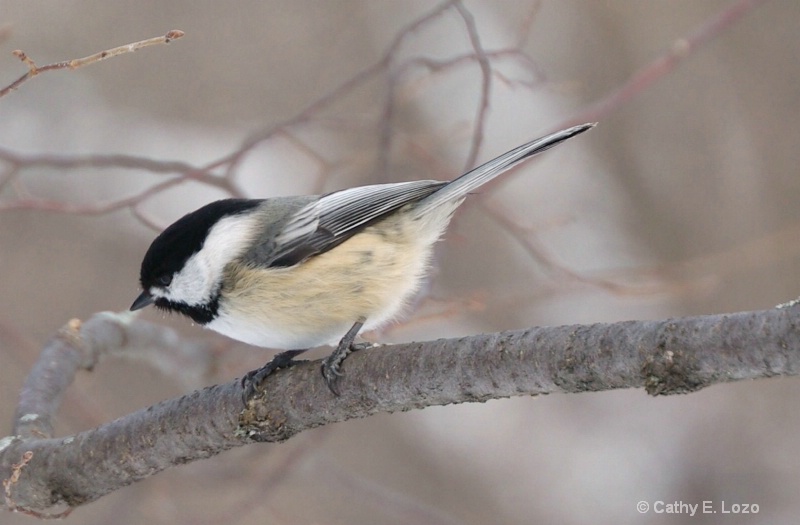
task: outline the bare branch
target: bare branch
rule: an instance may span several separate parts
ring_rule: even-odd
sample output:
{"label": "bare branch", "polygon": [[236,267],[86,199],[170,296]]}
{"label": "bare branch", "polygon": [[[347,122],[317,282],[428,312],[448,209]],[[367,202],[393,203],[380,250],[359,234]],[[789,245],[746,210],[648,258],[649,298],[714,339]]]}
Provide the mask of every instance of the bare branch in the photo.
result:
{"label": "bare branch", "polygon": [[105,59],[136,51],[145,47],[160,44],[166,44],[184,36],[184,32],[180,30],[171,30],[164,36],[152,38],[117,47],[90,55],[86,57],[54,63],[43,66],[36,66],[33,60],[22,50],[16,50],[11,52],[28,66],[28,72],[4,88],[0,89],[0,99],[17,88],[26,81],[41,73],[62,69],[75,69],[96,63]]}
{"label": "bare branch", "polygon": [[17,406],[13,434],[25,438],[53,438],[52,421],[60,405],[61,398],[79,370],[92,370],[102,356],[123,351],[127,354],[145,354],[155,348],[176,348],[185,350],[197,357],[204,353],[206,345],[187,341],[181,341],[176,333],[168,328],[141,321],[134,322],[136,316],[129,311],[121,314],[99,313],[84,323],[76,319],[69,321],[45,347],[22,387]]}
{"label": "bare branch", "polygon": [[[794,305],[765,311],[669,320],[538,328],[439,341],[388,346],[357,353],[346,362],[341,397],[332,397],[320,378],[318,362],[310,362],[276,374],[265,383],[263,395],[242,407],[240,381],[215,386],[158,404],[74,436],[55,438],[52,423],[64,394],[80,369],[91,370],[104,354],[184,345],[171,330],[141,321],[128,314],[99,314],[86,322],[72,320],[48,343],[22,388],[14,422],[14,435],[0,440],[0,470],[6,509],[44,517],[61,517],[66,514],[45,515],[40,511],[57,504],[80,505],[165,469],[257,441],[283,441],[307,429],[378,413],[525,395],[586,392],[622,388],[643,388],[652,395],[686,393],[727,381],[797,374],[800,366],[800,337],[795,320],[800,307]],[[388,164],[397,85],[412,68],[425,67],[434,72],[477,63],[482,76],[467,164],[472,167],[479,154],[494,80],[511,83],[497,69],[496,59],[516,60],[537,79],[543,78],[534,61],[516,48],[485,50],[470,11],[458,0],[446,0],[402,29],[377,62],[361,71],[287,121],[249,136],[237,149],[203,166],[120,155],[59,156],[18,154],[0,147],[0,159],[9,165],[0,174],[0,191],[18,189],[18,199],[0,206],[2,210],[33,209],[97,215],[126,208],[146,226],[159,230],[159,225],[142,211],[142,204],[154,195],[183,182],[196,181],[242,196],[235,176],[247,154],[262,142],[281,135],[319,164],[323,176],[335,167],[295,133],[300,125],[322,120],[322,112],[361,85],[385,73],[387,78],[386,97],[380,125],[380,165]],[[20,177],[21,170],[34,165],[63,169],[115,167],[137,169],[165,175],[163,180],[133,195],[98,204],[78,205],[28,196]],[[609,114],[674,70],[683,60],[765,0],[740,0],[701,26],[576,119],[584,122]],[[472,51],[440,60],[417,56],[397,64],[398,51],[409,36],[451,8],[464,20]],[[591,279],[561,266],[535,243],[537,239],[498,212],[494,218],[538,261],[573,282],[591,284],[618,294],[653,293],[653,287],[633,287],[607,279]],[[40,72],[59,69],[73,69],[183,36],[178,31],[77,59],[39,67],[22,51],[14,52],[29,68],[28,73],[0,91],[0,98]],[[538,2],[524,19],[513,45],[521,46],[535,18]],[[275,472],[278,478],[303,455],[302,450]],[[0,27],[0,41],[8,33]]]}
{"label": "bare branch", "polygon": [[12,465],[12,473],[10,477],[3,480],[5,503],[8,510],[14,512],[18,512],[41,519],[61,519],[66,517],[72,512],[73,508],[68,508],[62,512],[54,513],[44,513],[29,509],[18,507],[11,496],[12,488],[18,483],[23,470],[33,457],[33,452],[27,450],[23,455],[19,463]]}
{"label": "bare branch", "polygon": [[574,117],[576,123],[581,122],[586,118],[598,120],[614,111],[637,95],[643,92],[653,84],[673,71],[682,61],[691,56],[701,47],[718,36],[725,30],[768,0],[740,0],[709,19],[686,37],[676,40],[667,52],[633,74],[626,83],[612,92],[580,115]]}
{"label": "bare branch", "polygon": [[468,35],[481,71],[481,83],[480,100],[474,124],[472,144],[463,171],[467,171],[475,165],[483,139],[483,132],[490,101],[492,82],[492,68],[491,63],[481,43],[473,15],[464,7],[460,0],[455,3],[456,9],[464,21],[467,28]]}
{"label": "bare branch", "polygon": [[[278,135],[291,135],[293,127],[310,122],[333,103],[382,72],[389,74],[385,108],[380,120],[381,130],[377,173],[387,173],[388,153],[391,149],[391,128],[395,85],[403,75],[413,68],[422,66],[436,72],[478,60],[482,74],[482,87],[467,165],[473,165],[482,141],[482,130],[487,111],[492,76],[505,79],[491,67],[491,60],[506,58],[516,59],[537,78],[542,78],[534,61],[515,48],[488,51],[482,48],[477,30],[469,12],[458,0],[447,0],[401,29],[378,62],[366,68],[311,104],[292,118],[248,137],[236,150],[200,167],[176,161],[156,161],[142,157],[122,155],[94,155],[73,157],[42,155],[23,156],[0,147],[0,158],[12,165],[0,177],[0,189],[18,180],[21,167],[44,166],[72,169],[79,167],[118,167],[147,170],[156,173],[176,173],[182,178],[149,188],[139,194],[99,205],[76,205],[49,200],[23,197],[0,205],[0,211],[28,209],[80,214],[103,214],[126,208],[146,227],[157,228],[153,221],[144,217],[139,206],[149,197],[184,180],[191,180],[219,188],[231,196],[245,197],[235,180],[236,170],[246,155],[259,144]],[[568,126],[579,121],[598,120],[675,69],[679,63],[766,0],[740,0],[732,6],[711,18],[688,36],[678,40],[671,50],[634,74],[627,83],[590,108],[552,128]],[[441,61],[420,57],[413,57],[399,66],[394,65],[395,56],[407,38],[450,9],[454,9],[465,21],[473,52]],[[523,18],[516,40],[522,42],[538,11],[538,4],[534,4],[529,14]],[[142,47],[140,42],[108,50],[117,54]],[[171,33],[165,36],[143,41],[148,46],[175,38]],[[90,63],[103,53],[58,64]],[[502,187],[514,175],[491,182],[492,187]],[[618,287],[612,283],[602,287],[612,290]],[[224,170],[221,175],[212,173],[218,169]]]}
{"label": "bare branch", "polygon": [[[52,438],[49,421],[61,395],[78,368],[90,368],[100,355],[136,347],[175,343],[171,331],[137,320],[130,314],[99,314],[82,325],[73,320],[49,343],[25,384],[17,412],[16,435],[0,440],[0,478],[12,481],[7,498],[16,508],[39,511],[60,503],[75,506],[95,500],[102,495],[176,465],[208,457],[251,442],[284,441],[307,429],[374,414],[524,395],[589,392],[623,388],[643,388],[652,395],[684,394],[715,384],[739,380],[797,374],[800,369],[800,330],[797,326],[798,304],[792,304],[771,310],[654,321],[548,327],[381,347],[356,353],[347,360],[339,398],[332,395],[319,374],[319,361],[303,363],[268,378],[262,395],[242,407],[240,380],[204,389],[181,398],[166,401],[88,431],[63,439]],[[23,472],[19,462],[30,453]]]}
{"label": "bare branch", "polygon": [[455,0],[448,0],[441,3],[428,13],[412,22],[405,27],[395,37],[386,50],[381,60],[373,66],[378,72],[386,68],[388,75],[387,91],[384,100],[384,108],[380,123],[380,137],[378,149],[378,164],[376,172],[380,174],[388,173],[389,155],[391,148],[392,128],[395,105],[395,93],[397,85],[397,73],[393,67],[394,57],[408,37],[413,34],[426,24],[440,16],[454,5]]}

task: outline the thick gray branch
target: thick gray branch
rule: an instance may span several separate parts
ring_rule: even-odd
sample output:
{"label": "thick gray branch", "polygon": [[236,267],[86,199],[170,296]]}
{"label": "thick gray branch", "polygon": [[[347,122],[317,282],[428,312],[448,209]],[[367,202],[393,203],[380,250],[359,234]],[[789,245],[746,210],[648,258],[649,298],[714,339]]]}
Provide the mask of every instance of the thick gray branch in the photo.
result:
{"label": "thick gray branch", "polygon": [[241,421],[254,440],[281,441],[304,429],[381,412],[389,412],[522,395],[587,392],[643,387],[652,395],[685,394],[716,383],[781,375],[796,375],[800,369],[800,331],[797,324],[800,307],[771,310],[654,321],[629,321],[620,323],[546,327],[383,347],[352,355],[346,362],[346,375],[339,384],[343,395],[335,400],[328,395],[314,363],[270,378],[264,403],[250,404]]}
{"label": "thick gray branch", "polygon": [[[210,456],[253,441],[283,441],[308,428],[373,414],[521,395],[583,392],[642,387],[653,395],[691,392],[712,384],[742,379],[796,374],[800,368],[800,333],[796,324],[800,308],[796,306],[763,311],[667,320],[538,328],[421,343],[386,346],[355,353],[346,361],[340,386],[342,397],[334,397],[323,383],[318,362],[305,363],[269,377],[262,396],[243,407],[238,379],[153,406],[92,430],[62,439],[51,438],[49,420],[77,368],[91,366],[100,353],[145,345],[174,345],[174,334],[166,329],[116,314],[99,314],[83,325],[67,325],[46,348],[23,388],[14,435],[0,442],[0,479],[11,480],[16,469],[19,478],[7,488],[6,506],[22,509],[45,509],[59,502],[77,506],[174,465]],[[34,454],[22,468],[21,459],[27,450]]]}

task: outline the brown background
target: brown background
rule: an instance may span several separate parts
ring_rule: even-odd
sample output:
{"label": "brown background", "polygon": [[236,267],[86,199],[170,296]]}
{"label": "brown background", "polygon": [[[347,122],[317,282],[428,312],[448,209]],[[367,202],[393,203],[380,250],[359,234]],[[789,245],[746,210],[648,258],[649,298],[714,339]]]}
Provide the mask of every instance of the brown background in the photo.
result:
{"label": "brown background", "polygon": [[[714,313],[770,307],[800,295],[798,138],[800,3],[776,0],[754,10],[651,85],[601,116],[599,128],[525,167],[462,210],[441,246],[431,284],[406,323],[374,337],[383,341],[433,338],[530,326]],[[307,432],[280,446],[252,446],[164,473],[73,512],[69,523],[494,523],[794,523],[800,510],[798,380],[773,380],[717,386],[689,396],[652,399],[641,391],[515,399],[380,416]],[[185,38],[80,69],[43,74],[0,101],[0,146],[26,154],[124,153],[159,160],[179,160],[201,165],[233,151],[253,132],[277,126],[381,58],[404,27],[436,7],[432,2],[304,1],[41,2],[1,0],[0,85],[25,72],[10,51],[21,48],[40,64],[77,57],[181,28]],[[433,71],[420,66],[420,57],[441,61],[472,52],[463,19],[452,8],[405,37],[386,71],[345,94],[301,126],[258,147],[239,167],[240,186],[251,196],[304,193],[375,181],[454,177],[466,164],[479,106],[481,76],[475,59]],[[588,110],[733,1],[587,1],[533,1],[467,2],[485,49],[515,48],[520,26],[532,15],[527,41],[516,49],[527,54],[540,77],[510,56],[497,56],[479,161],[490,158],[572,119],[591,119]],[[137,294],[138,263],[154,233],[123,211],[97,218],[29,210],[0,213],[0,414],[9,430],[17,391],[41,346],[67,319],[126,308]],[[92,374],[82,373],[65,401],[57,431],[63,436],[208,383],[229,380],[268,359],[271,354],[228,342],[180,320],[149,311],[145,318],[173,325],[189,338],[208,337],[218,354],[213,370],[200,378],[141,361],[108,358]],[[0,195],[5,204],[26,193],[71,203],[95,203],[132,195],[165,177],[143,171],[116,169],[65,171],[30,165]],[[222,193],[197,184],[186,184],[148,201],[142,210],[162,226]],[[635,510],[637,501],[760,505],[756,516],[664,516]],[[380,140],[388,93],[393,95],[389,150]],[[536,249],[532,256],[514,237],[525,227]],[[483,206],[498,210],[517,227],[498,224]],[[28,523],[30,519],[0,514],[0,523]]]}

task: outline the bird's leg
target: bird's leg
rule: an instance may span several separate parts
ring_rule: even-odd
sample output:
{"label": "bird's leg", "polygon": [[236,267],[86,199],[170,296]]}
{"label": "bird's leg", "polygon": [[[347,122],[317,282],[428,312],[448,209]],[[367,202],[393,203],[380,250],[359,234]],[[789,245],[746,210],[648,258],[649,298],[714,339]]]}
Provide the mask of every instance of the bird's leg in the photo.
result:
{"label": "bird's leg", "polygon": [[272,360],[259,369],[253,370],[244,375],[241,381],[243,392],[243,401],[246,406],[248,401],[256,395],[261,393],[261,387],[265,379],[274,372],[279,369],[291,367],[303,361],[295,361],[294,357],[301,354],[308,349],[299,349],[285,351],[275,355]]}
{"label": "bird's leg", "polygon": [[[352,343],[365,322],[366,318],[360,317],[343,337],[334,351],[327,357],[323,361],[321,368],[322,375],[327,385],[333,394],[337,396],[340,395],[336,385],[338,378],[344,374],[340,370],[341,364],[350,353],[364,348],[364,346]],[[367,347],[372,345],[366,345]]]}

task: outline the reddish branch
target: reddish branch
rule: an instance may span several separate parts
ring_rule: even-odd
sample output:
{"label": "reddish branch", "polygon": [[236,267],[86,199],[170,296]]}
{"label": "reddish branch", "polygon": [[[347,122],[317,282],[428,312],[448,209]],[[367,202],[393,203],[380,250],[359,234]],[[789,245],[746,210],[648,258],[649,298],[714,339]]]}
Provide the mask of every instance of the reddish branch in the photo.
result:
{"label": "reddish branch", "polygon": [[[401,29],[380,59],[311,104],[292,118],[250,136],[234,151],[198,168],[176,161],[156,161],[142,157],[119,155],[101,155],[62,157],[43,155],[23,156],[0,147],[0,158],[9,166],[0,176],[0,189],[18,180],[23,169],[33,166],[46,166],[63,169],[120,167],[158,173],[177,175],[177,179],[154,185],[135,195],[97,205],[76,205],[59,201],[23,197],[0,204],[0,210],[30,209],[80,214],[102,214],[128,208],[140,222],[154,229],[160,227],[142,214],[140,207],[146,199],[179,183],[190,180],[214,186],[233,196],[244,196],[236,181],[237,169],[247,154],[260,144],[277,136],[292,135],[293,129],[311,122],[332,105],[362,85],[385,73],[388,77],[385,107],[379,118],[380,136],[378,167],[375,173],[385,173],[391,148],[392,118],[395,102],[393,93],[396,86],[411,69],[422,66],[437,72],[477,62],[481,72],[481,88],[466,166],[472,166],[478,155],[484,131],[493,76],[506,80],[493,69],[493,62],[512,58],[528,70],[534,79],[543,78],[537,65],[518,48],[524,43],[538,11],[539,4],[535,2],[529,14],[523,18],[518,34],[514,36],[515,47],[493,50],[484,49],[471,14],[459,0],[447,0]],[[688,36],[677,41],[668,52],[637,72],[622,86],[593,106],[557,126],[562,126],[579,121],[600,120],[668,74],[682,61],[766,0],[739,0],[725,10],[711,18]],[[448,11],[452,11],[462,18],[472,47],[472,52],[446,60],[438,61],[423,57],[412,57],[401,63],[396,64],[397,56],[407,39]],[[78,67],[149,45],[168,42],[184,34],[176,30],[164,36],[123,46],[82,58],[35,68],[28,72]],[[311,149],[295,137],[305,150]],[[6,90],[20,84],[21,78]]]}
{"label": "reddish branch", "polygon": [[703,46],[718,37],[721,33],[768,0],[739,0],[706,21],[695,30],[685,37],[676,40],[668,51],[633,74],[626,83],[614,90],[589,109],[568,121],[576,124],[587,119],[591,121],[598,120],[614,111],[624,104],[629,103],[635,96],[646,91],[650,86],[670,73],[684,60],[692,56]]}

